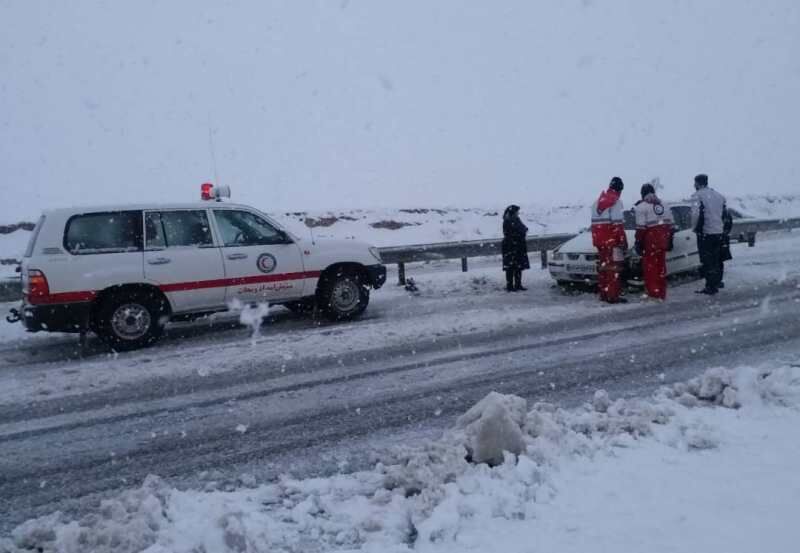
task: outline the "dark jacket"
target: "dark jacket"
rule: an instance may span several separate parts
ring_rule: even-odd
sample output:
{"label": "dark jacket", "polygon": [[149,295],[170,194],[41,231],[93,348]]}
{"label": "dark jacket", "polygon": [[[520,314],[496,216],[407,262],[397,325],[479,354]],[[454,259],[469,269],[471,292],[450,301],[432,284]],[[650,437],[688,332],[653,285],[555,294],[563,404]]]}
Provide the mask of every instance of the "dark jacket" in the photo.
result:
{"label": "dark jacket", "polygon": [[722,245],[720,255],[721,262],[732,260],[732,256],[730,246],[730,234],[732,230],[733,220],[731,215],[726,206],[723,207],[723,232]]}
{"label": "dark jacket", "polygon": [[525,270],[530,268],[530,263],[528,257],[526,236],[528,229],[521,220],[518,214],[518,208],[512,209],[513,206],[506,209],[503,218],[503,233],[504,237],[502,243],[503,270]]}

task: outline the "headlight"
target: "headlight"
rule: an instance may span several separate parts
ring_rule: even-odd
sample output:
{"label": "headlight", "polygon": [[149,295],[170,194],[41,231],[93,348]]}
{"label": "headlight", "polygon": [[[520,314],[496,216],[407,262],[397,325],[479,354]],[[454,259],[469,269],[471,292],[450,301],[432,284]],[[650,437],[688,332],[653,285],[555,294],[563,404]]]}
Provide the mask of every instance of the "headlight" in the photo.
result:
{"label": "headlight", "polygon": [[563,254],[559,252],[554,252],[552,257],[554,261],[559,261],[563,260]]}
{"label": "headlight", "polygon": [[369,250],[370,254],[380,263],[382,263],[382,260],[379,249],[376,247],[370,247]]}

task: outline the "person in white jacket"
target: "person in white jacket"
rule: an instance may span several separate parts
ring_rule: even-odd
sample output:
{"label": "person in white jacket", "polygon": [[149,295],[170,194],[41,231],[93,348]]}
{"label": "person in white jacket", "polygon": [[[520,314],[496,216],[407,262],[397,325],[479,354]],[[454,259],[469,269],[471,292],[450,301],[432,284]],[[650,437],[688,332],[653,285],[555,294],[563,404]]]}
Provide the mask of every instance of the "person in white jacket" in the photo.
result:
{"label": "person in white jacket", "polygon": [[705,287],[696,293],[715,295],[719,291],[721,281],[720,260],[723,241],[723,215],[725,211],[725,198],[716,191],[708,186],[708,175],[700,174],[694,178],[694,185],[696,192],[692,197],[692,225],[697,237],[697,243],[702,269],[702,273],[705,278]]}

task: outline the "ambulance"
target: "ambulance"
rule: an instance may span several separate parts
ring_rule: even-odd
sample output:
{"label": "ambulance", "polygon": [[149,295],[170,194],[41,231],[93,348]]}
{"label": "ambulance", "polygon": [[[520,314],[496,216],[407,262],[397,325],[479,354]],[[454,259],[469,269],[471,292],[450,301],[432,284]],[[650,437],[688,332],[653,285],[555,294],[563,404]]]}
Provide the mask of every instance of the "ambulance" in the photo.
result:
{"label": "ambulance", "polygon": [[20,266],[24,301],[14,315],[30,331],[96,333],[116,351],[131,350],[152,344],[160,337],[168,321],[189,320],[242,305],[266,303],[283,305],[295,311],[315,310],[333,320],[351,320],[362,314],[370,301],[370,289],[378,289],[386,282],[386,271],[377,248],[352,240],[306,240],[294,235],[265,214],[252,207],[221,201],[231,196],[229,188],[203,184],[200,202],[162,205],[150,204],[55,209],[43,213],[37,223]]}

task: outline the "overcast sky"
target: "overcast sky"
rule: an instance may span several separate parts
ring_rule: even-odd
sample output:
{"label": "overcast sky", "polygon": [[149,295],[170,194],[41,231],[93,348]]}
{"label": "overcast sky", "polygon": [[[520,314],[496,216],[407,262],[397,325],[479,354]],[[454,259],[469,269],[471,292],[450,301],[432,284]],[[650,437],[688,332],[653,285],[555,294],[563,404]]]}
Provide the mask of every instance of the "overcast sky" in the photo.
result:
{"label": "overcast sky", "polygon": [[707,172],[719,190],[729,195],[800,192],[800,1],[680,0],[671,1],[531,0],[409,0],[166,1],[0,0],[0,223],[58,205],[147,200],[171,201],[197,198],[200,182],[215,179],[209,136],[213,139],[219,182],[232,186],[235,199],[269,210],[299,209],[590,202],[614,174],[624,178],[631,201],[643,180],[660,175],[668,198],[689,194],[694,173]]}

